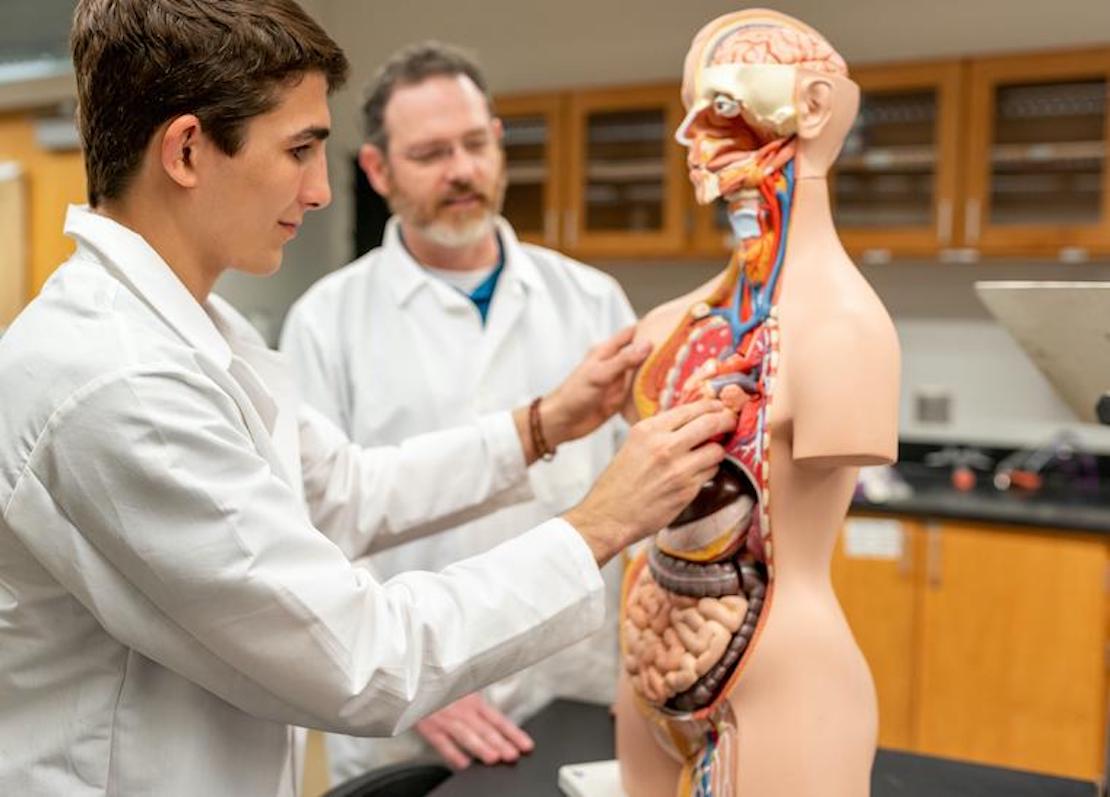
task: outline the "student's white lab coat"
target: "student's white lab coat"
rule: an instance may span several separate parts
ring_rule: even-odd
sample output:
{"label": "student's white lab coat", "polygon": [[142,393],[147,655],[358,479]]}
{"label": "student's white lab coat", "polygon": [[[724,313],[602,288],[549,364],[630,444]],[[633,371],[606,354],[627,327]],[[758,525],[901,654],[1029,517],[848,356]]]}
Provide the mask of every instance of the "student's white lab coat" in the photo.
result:
{"label": "student's white lab coat", "polygon": [[0,342],[0,795],[266,797],[295,794],[297,780],[287,722],[356,734],[393,733],[438,706],[583,637],[602,623],[603,584],[585,543],[559,519],[438,575],[411,573],[381,585],[348,560],[485,499],[503,503],[522,497],[523,461],[508,414],[490,414],[463,428],[418,438],[396,448],[367,452],[350,445],[333,425],[289,396],[280,363],[239,315],[214,297],[201,307],[141,237],[87,210],[71,209],[66,226],[79,248]]}
{"label": "student's white lab coat", "polygon": [[[281,339],[304,399],[337,423],[354,441],[364,445],[396,444],[416,434],[472,422],[489,411],[520,406],[558,386],[592,347],[636,320],[622,289],[612,277],[545,248],[520,244],[506,221],[498,222],[505,263],[484,326],[472,301],[421,267],[403,245],[395,217],[387,226],[382,246],[318,282],[291,309]],[[370,569],[383,579],[409,570],[434,570],[489,549],[578,502],[617,450],[620,420],[614,419],[588,438],[561,446],[553,461],[535,464],[528,472],[535,498],[478,519],[466,519],[449,532],[399,546],[370,557]],[[617,674],[616,616],[621,572],[617,561],[605,570],[610,607],[609,623],[595,636],[487,689],[487,698],[519,722],[557,695],[611,701]],[[328,740],[334,779],[350,777],[362,770],[420,750],[418,745],[397,740]]]}

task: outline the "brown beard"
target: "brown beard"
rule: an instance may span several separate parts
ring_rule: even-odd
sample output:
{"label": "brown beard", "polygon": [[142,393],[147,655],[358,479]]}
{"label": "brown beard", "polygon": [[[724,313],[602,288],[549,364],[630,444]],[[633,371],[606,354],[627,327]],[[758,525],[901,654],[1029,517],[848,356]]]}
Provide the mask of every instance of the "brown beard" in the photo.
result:
{"label": "brown beard", "polygon": [[403,190],[391,192],[385,199],[392,213],[400,217],[408,218],[419,227],[425,227],[435,224],[439,221],[438,214],[452,199],[471,194],[475,195],[483,204],[485,212],[495,215],[500,214],[507,185],[507,170],[503,158],[499,167],[499,173],[493,184],[491,194],[481,190],[471,181],[453,181],[446,195],[438,199],[432,207],[430,213],[425,213],[420,202]]}

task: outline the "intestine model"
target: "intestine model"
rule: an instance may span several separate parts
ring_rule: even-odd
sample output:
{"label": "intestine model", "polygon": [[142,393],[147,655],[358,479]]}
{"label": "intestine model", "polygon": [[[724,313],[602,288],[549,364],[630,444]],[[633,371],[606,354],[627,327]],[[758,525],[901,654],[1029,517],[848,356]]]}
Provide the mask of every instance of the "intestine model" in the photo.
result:
{"label": "intestine model", "polygon": [[650,313],[639,334],[657,345],[633,386],[639,417],[704,397],[717,397],[737,413],[737,429],[724,443],[728,455],[719,472],[691,504],[632,561],[625,576],[621,620],[623,668],[618,696],[617,752],[628,797],[843,796],[867,795],[876,734],[876,707],[871,677],[832,592],[827,573],[832,546],[852,493],[858,466],[893,461],[896,448],[898,353],[893,327],[880,303],[844,252],[833,230],[825,177],[858,108],[858,88],[848,78],[844,61],[816,31],[775,11],[750,10],[722,16],[700,30],[686,59],[682,94],[688,113],[675,138],[688,149],[688,166],[699,203],[726,202],[735,245],[728,268],[713,282]]}

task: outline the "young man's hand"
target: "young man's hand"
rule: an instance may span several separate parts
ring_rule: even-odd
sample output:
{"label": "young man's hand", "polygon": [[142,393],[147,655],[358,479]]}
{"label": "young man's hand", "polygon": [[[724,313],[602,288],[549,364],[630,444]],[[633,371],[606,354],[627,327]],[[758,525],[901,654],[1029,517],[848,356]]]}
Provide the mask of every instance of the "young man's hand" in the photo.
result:
{"label": "young man's hand", "polygon": [[530,753],[534,747],[534,741],[507,717],[483,699],[480,693],[475,692],[460,699],[418,722],[414,728],[439,754],[450,767],[457,770],[467,768],[473,759],[487,765],[516,762],[522,754]]}
{"label": "young man's hand", "polygon": [[711,440],[735,430],[736,416],[717,400],[704,400],[677,407],[642,421],[633,426],[624,445],[583,501],[563,516],[585,539],[600,566],[625,547],[656,532],[669,524],[696,495],[703,484],[713,477],[725,454],[723,447]]}

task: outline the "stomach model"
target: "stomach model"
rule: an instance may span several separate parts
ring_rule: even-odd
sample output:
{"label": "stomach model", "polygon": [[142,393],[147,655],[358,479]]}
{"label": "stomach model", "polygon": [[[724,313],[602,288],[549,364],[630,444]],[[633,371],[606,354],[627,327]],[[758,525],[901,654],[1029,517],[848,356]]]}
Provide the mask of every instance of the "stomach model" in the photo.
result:
{"label": "stomach model", "polygon": [[764,187],[772,211],[761,240],[739,248],[711,296],[695,304],[640,371],[633,390],[641,418],[698,398],[717,397],[738,414],[737,429],[723,444],[728,454],[717,475],[702,488],[695,500],[628,565],[622,592],[620,632],[623,666],[641,710],[661,746],[684,766],[678,792],[681,797],[706,797],[732,794],[735,723],[728,697],[750,657],[773,596],[773,545],[769,516],[769,412],[778,358],[779,334],[774,306],[792,195],[792,164]]}

